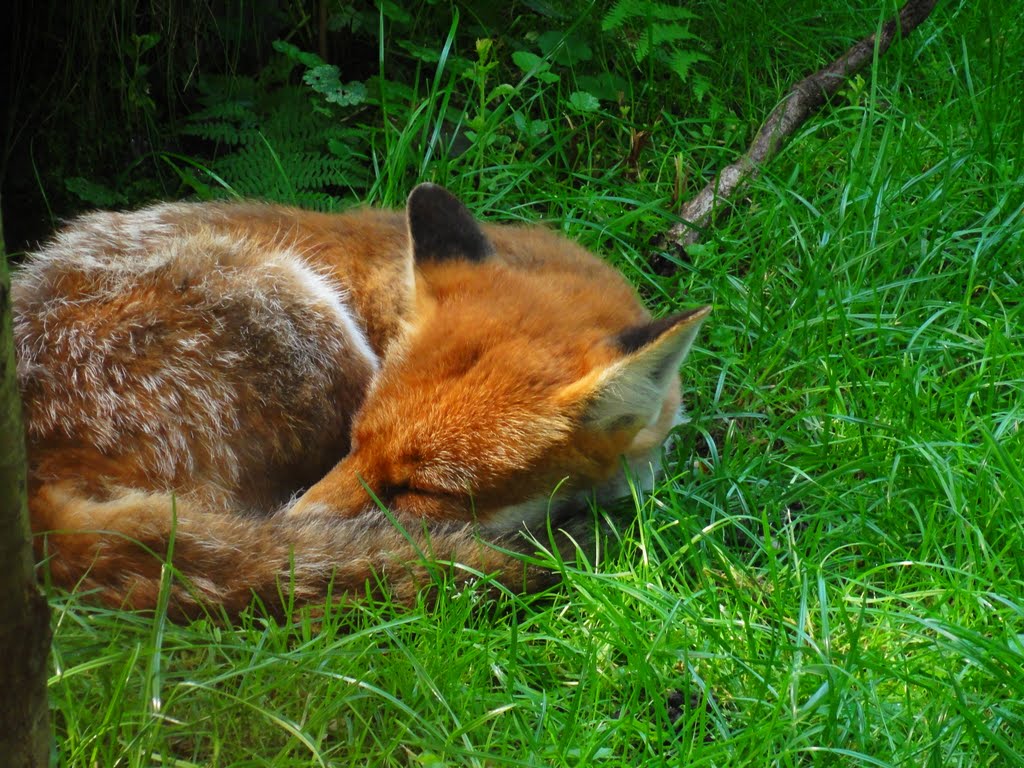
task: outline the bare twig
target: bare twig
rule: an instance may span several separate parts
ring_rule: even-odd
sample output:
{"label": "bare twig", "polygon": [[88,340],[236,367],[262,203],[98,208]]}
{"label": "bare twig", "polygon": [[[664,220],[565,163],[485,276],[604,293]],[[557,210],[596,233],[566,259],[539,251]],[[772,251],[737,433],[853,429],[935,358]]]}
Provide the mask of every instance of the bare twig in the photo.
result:
{"label": "bare twig", "polygon": [[700,241],[721,202],[730,200],[746,183],[757,176],[762,165],[778,153],[786,139],[792,135],[842,87],[849,77],[871,62],[876,46],[879,54],[884,54],[899,34],[905,37],[928,17],[936,4],[936,0],[908,0],[896,17],[885,22],[878,35],[871,35],[860,40],[836,61],[795,84],[763,124],[745,154],[725,168],[692,199],[683,204],[679,214],[682,220],[667,231],[666,243],[682,249]]}

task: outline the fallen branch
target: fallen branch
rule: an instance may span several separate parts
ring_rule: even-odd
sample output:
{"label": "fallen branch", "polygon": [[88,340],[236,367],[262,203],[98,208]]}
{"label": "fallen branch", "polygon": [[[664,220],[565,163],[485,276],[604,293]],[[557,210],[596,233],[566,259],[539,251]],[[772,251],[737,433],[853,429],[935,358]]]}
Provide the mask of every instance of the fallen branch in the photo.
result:
{"label": "fallen branch", "polygon": [[936,0],[908,0],[896,17],[885,22],[879,34],[866,37],[855,44],[841,57],[826,67],[796,83],[764,122],[745,154],[724,169],[694,197],[682,205],[679,215],[682,220],[669,229],[662,244],[674,246],[681,250],[700,241],[724,201],[729,201],[750,181],[757,177],[763,164],[777,154],[786,140],[791,136],[812,116],[817,113],[851,76],[871,62],[876,46],[879,55],[884,55],[898,34],[905,37],[927,18],[936,4]]}

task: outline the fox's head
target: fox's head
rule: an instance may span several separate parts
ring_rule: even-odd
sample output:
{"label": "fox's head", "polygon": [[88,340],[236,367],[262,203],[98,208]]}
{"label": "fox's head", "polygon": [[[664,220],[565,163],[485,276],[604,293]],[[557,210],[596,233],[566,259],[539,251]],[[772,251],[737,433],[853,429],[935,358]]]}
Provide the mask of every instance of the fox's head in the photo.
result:
{"label": "fox's head", "polygon": [[625,278],[590,253],[545,229],[481,226],[455,197],[440,187],[425,183],[412,191],[407,209],[416,298],[415,316],[406,335],[389,349],[380,371],[354,421],[350,454],[295,505],[297,513],[322,505],[340,514],[365,508],[371,493],[398,515],[443,520],[474,520],[497,527],[538,520],[552,506],[579,502],[593,491],[606,498],[624,491],[624,465],[650,477],[664,439],[678,419],[680,408],[678,370],[710,308],[706,307],[651,321]]}

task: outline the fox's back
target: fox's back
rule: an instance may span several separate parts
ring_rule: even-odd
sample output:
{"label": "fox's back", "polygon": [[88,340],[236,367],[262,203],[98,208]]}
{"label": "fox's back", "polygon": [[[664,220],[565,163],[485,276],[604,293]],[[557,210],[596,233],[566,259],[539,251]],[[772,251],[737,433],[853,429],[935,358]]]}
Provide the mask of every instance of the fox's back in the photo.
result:
{"label": "fox's back", "polygon": [[[395,270],[405,264],[401,218],[371,213],[332,217],[258,204],[164,204],[131,213],[98,213],[79,219],[30,260],[14,282],[15,330],[30,449],[37,477],[52,478],[71,475],[134,487],[223,494],[220,503],[269,510],[315,480],[347,451],[350,421],[378,367],[381,354],[398,332],[410,298]],[[363,308],[369,299],[377,312],[371,315]]]}

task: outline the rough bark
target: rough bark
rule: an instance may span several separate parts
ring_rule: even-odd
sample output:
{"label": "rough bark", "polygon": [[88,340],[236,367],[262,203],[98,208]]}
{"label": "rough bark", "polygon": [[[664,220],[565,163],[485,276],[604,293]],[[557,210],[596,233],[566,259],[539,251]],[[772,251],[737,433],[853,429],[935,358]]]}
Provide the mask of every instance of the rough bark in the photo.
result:
{"label": "rough bark", "polygon": [[47,659],[50,641],[49,608],[36,583],[27,508],[26,458],[19,395],[16,381],[14,347],[11,323],[10,283],[0,228],[0,671],[0,763],[11,768],[42,768],[48,765],[50,738],[47,690]]}
{"label": "rough bark", "polygon": [[776,155],[784,143],[840,89],[850,77],[871,62],[877,49],[879,56],[886,52],[898,35],[906,36],[928,17],[936,4],[936,0],[908,0],[895,17],[884,23],[878,34],[869,35],[855,44],[842,56],[827,66],[795,84],[769,116],[757,133],[745,154],[725,168],[694,197],[682,205],[679,215],[682,220],[668,230],[663,244],[683,249],[700,241],[724,202],[729,201],[750,181],[756,177],[764,163]]}

